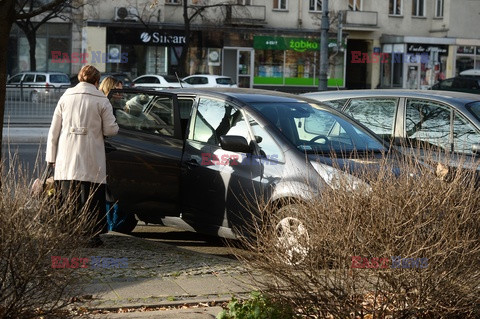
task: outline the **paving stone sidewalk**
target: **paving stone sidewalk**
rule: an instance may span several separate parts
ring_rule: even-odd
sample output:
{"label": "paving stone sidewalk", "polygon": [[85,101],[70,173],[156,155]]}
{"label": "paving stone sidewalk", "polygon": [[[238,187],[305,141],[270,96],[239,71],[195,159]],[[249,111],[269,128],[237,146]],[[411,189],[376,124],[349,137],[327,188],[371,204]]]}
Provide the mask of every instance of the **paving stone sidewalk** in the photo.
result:
{"label": "paving stone sidewalk", "polygon": [[127,263],[126,267],[118,268],[92,268],[90,264],[88,268],[68,269],[83,279],[78,288],[82,291],[82,295],[90,297],[82,306],[91,309],[107,309],[149,306],[155,306],[202,302],[230,300],[232,296],[242,297],[248,295],[251,291],[256,289],[256,285],[244,266],[236,260],[194,252],[173,246],[117,233],[112,232],[101,236],[105,244],[98,248],[86,248],[79,251],[80,257],[95,258],[126,258]]}

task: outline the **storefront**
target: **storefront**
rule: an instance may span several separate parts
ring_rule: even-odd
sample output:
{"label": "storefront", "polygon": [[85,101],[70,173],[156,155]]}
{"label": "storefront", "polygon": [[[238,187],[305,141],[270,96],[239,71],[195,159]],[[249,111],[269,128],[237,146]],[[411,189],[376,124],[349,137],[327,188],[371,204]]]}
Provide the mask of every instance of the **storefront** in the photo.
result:
{"label": "storefront", "polygon": [[456,46],[455,70],[455,75],[457,75],[461,72],[465,70],[472,69],[480,69],[480,46],[471,46],[473,45],[465,46]]}
{"label": "storefront", "polygon": [[112,27],[107,27],[106,36],[106,49],[109,56],[112,51],[115,52],[115,56],[123,57],[123,59],[111,60],[106,61],[106,72],[122,72],[129,73],[132,78],[145,74],[175,74],[178,68],[178,63],[185,41],[185,37],[182,30],[168,30],[136,28]]}
{"label": "storefront", "polygon": [[[254,61],[254,69],[253,84],[258,87],[265,86],[302,87],[313,88],[318,87],[320,43],[319,38],[277,37],[279,36],[254,36],[253,46],[255,50]],[[329,58],[328,87],[338,87],[343,88],[345,81],[345,56],[343,48],[340,50],[336,50],[336,44],[335,40],[331,40],[329,46]]]}
{"label": "storefront", "polygon": [[[406,41],[401,43],[385,43],[388,38],[382,36],[382,58],[380,59],[381,67],[381,77],[380,82],[382,88],[426,89],[440,80],[445,79],[449,62],[449,44],[454,44],[454,39],[424,38],[404,37],[394,37],[394,38]],[[418,42],[422,40],[426,42]]]}

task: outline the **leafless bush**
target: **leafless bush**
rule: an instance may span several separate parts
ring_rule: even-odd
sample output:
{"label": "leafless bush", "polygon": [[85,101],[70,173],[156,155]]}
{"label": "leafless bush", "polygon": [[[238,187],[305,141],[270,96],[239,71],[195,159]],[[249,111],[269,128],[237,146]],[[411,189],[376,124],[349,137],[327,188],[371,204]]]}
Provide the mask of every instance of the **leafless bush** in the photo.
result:
{"label": "leafless bush", "polygon": [[62,205],[56,205],[58,196],[34,196],[30,190],[32,181],[28,180],[26,172],[20,165],[11,164],[8,169],[4,164],[1,179],[0,202],[0,318],[68,317],[68,312],[60,311],[70,303],[65,293],[67,287],[72,283],[73,278],[65,270],[52,268],[52,256],[60,256],[70,258],[75,255],[76,249],[84,245],[88,236],[85,231],[92,228],[92,224],[85,211],[73,215],[73,198],[68,198],[64,200]]}
{"label": "leafless bush", "polygon": [[291,305],[303,315],[315,318],[480,318],[480,193],[477,188],[476,175],[469,170],[459,168],[453,173],[442,172],[443,167],[439,167],[440,177],[435,174],[436,168],[430,169],[419,162],[405,159],[397,162],[384,161],[377,169],[370,168],[354,174],[357,179],[340,174],[320,196],[311,202],[290,201],[273,206],[266,203],[261,205],[261,216],[256,220],[253,236],[242,240],[253,254],[239,256],[253,269],[261,271],[264,275],[260,277],[266,293]]}

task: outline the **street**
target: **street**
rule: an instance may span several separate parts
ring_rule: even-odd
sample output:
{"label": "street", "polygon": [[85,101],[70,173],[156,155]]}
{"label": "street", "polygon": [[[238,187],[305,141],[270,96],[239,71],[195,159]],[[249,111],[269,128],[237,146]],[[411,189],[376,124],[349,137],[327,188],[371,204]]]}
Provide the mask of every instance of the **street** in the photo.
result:
{"label": "street", "polygon": [[237,247],[238,243],[233,240],[228,240],[217,237],[209,236],[159,225],[147,224],[140,222],[131,234],[138,237],[171,245],[175,247],[192,251],[199,253],[209,254],[229,258],[236,259],[236,255],[245,253],[247,252]]}

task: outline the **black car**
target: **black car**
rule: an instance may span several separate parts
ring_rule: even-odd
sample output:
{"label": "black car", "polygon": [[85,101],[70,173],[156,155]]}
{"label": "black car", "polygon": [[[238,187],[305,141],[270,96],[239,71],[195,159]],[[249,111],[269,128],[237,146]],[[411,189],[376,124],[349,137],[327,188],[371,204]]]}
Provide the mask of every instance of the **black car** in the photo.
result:
{"label": "black car", "polygon": [[463,92],[467,93],[480,94],[480,76],[472,76],[464,75],[466,76],[461,75],[456,77],[446,79],[439,82],[435,84],[430,88],[433,90],[439,90],[452,91]]}
{"label": "black car", "polygon": [[[234,239],[251,216],[245,204],[260,198],[295,218],[294,210],[289,211],[289,206],[279,206],[287,199],[306,201],[317,195],[326,187],[336,187],[339,176],[348,176],[356,186],[367,184],[349,174],[349,170],[374,166],[387,150],[373,133],[336,110],[307,98],[271,91],[244,89],[188,89],[154,91],[135,89],[112,90],[110,97],[120,129],[119,134],[106,140],[108,185],[114,201],[118,201],[118,209],[145,222],[162,224]],[[370,161],[360,161],[352,156],[353,152],[360,157],[369,157]],[[135,225],[135,219],[130,218],[130,231]]]}

